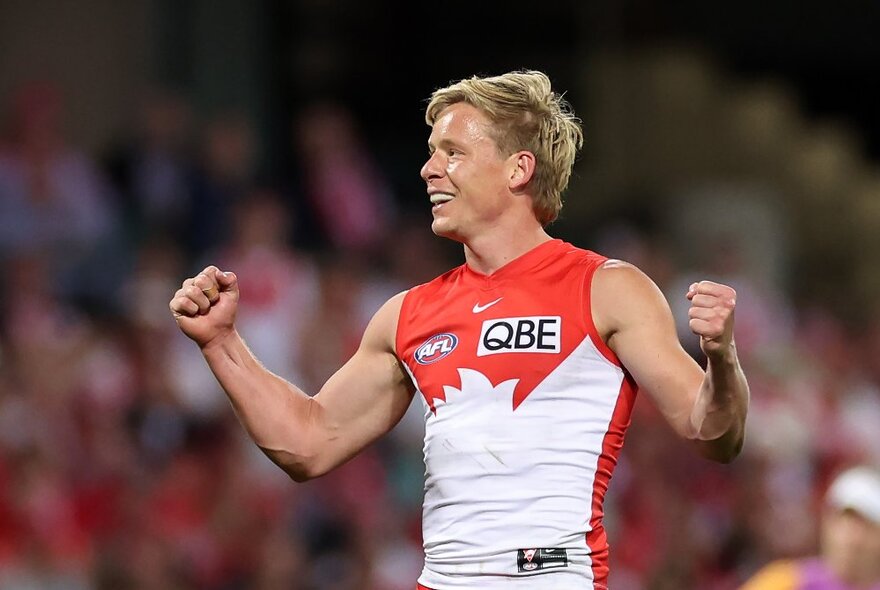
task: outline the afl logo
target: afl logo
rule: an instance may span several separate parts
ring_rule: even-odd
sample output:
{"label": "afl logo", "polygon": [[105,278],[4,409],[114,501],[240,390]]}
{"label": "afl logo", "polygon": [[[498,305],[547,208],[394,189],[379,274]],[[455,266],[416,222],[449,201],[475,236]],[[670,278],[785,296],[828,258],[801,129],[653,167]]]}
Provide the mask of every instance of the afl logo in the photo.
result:
{"label": "afl logo", "polygon": [[440,360],[450,354],[456,347],[458,343],[458,338],[454,334],[448,333],[443,333],[432,336],[416,349],[414,356],[416,361],[420,364],[425,365],[433,363]]}

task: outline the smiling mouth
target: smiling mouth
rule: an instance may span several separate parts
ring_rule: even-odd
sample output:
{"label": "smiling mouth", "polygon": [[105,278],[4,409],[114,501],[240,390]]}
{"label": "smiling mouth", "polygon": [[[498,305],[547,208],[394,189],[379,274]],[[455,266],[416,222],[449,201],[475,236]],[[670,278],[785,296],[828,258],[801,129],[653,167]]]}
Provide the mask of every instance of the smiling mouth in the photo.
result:
{"label": "smiling mouth", "polygon": [[446,193],[435,193],[430,196],[430,200],[433,206],[437,207],[454,199],[455,198],[453,195]]}

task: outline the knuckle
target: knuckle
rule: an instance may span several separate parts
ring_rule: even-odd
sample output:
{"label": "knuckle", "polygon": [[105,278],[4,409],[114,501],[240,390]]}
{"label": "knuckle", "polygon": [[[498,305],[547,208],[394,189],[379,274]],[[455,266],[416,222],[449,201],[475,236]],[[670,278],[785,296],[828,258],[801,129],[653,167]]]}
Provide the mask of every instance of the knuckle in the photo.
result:
{"label": "knuckle", "polygon": [[174,313],[186,313],[189,311],[189,307],[188,303],[190,303],[189,299],[175,298],[169,304],[169,309]]}

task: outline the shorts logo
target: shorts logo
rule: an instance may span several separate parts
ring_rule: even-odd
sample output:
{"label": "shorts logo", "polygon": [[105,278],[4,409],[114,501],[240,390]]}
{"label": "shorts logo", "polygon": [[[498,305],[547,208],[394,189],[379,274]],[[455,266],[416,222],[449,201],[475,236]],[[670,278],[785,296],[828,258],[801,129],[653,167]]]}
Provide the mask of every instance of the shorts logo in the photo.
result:
{"label": "shorts logo", "polygon": [[441,333],[431,337],[416,349],[414,356],[415,360],[420,364],[425,365],[436,362],[447,356],[457,347],[458,341],[458,337],[451,333]]}
{"label": "shorts logo", "polygon": [[561,316],[530,316],[526,317],[500,318],[483,321],[477,354],[478,357],[504,353],[521,353],[525,352],[542,353],[559,353],[561,348]]}
{"label": "shorts logo", "polygon": [[517,553],[517,564],[519,573],[532,572],[536,570],[550,569],[562,567],[568,567],[568,561],[567,550],[562,548],[537,548],[533,549],[520,549]]}

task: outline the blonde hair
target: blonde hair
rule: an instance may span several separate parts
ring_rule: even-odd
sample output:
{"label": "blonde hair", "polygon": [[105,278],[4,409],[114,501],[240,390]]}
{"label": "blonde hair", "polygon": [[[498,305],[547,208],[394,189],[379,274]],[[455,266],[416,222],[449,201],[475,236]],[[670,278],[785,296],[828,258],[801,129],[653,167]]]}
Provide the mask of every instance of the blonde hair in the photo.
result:
{"label": "blonde hair", "polygon": [[523,70],[492,77],[471,77],[435,91],[430,98],[425,117],[429,126],[433,126],[442,111],[453,104],[465,102],[482,111],[492,122],[491,134],[502,156],[508,156],[520,150],[530,151],[536,157],[536,169],[531,182],[533,186],[533,210],[539,222],[545,226],[556,219],[562,206],[562,193],[567,187],[577,152],[583,144],[583,135],[580,124],[571,107],[561,94],[552,91],[550,79],[540,71]]}

